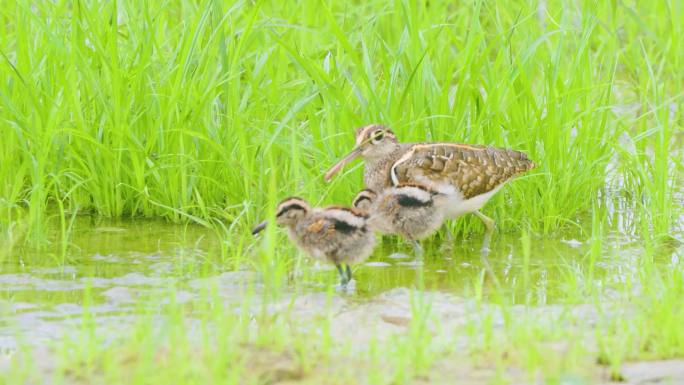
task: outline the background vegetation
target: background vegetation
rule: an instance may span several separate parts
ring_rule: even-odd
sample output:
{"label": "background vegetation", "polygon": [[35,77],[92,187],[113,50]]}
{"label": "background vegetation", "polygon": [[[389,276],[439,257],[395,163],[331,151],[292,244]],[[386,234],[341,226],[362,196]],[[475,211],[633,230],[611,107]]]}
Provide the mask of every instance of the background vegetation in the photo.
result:
{"label": "background vegetation", "polygon": [[257,217],[270,198],[299,193],[318,203],[347,202],[361,186],[359,171],[328,186],[320,178],[325,169],[353,145],[353,128],[372,122],[388,123],[404,141],[442,140],[504,146],[527,151],[541,167],[489,206],[507,230],[525,224],[536,232],[548,233],[574,224],[593,207],[619,195],[643,208],[639,214],[657,234],[670,232],[674,214],[673,184],[682,160],[673,136],[682,129],[682,60],[684,6],[678,1],[646,2],[517,2],[506,5],[476,1],[384,2],[302,2],[294,5],[276,2],[61,1],[35,4],[11,0],[0,10],[2,51],[0,102],[0,172],[3,233],[25,220],[29,239],[39,239],[47,215],[162,216],[174,221],[189,220],[204,224],[240,222],[235,229],[241,233]]}
{"label": "background vegetation", "polygon": [[[61,0],[42,2],[10,0],[0,6],[0,263],[39,248],[67,259],[73,227],[79,217],[146,217],[207,226],[222,240],[219,253],[234,268],[249,265],[262,273],[267,290],[262,298],[251,290],[243,295],[247,306],[276,298],[293,263],[293,247],[274,242],[282,237],[272,228],[259,243],[247,231],[256,221],[270,216],[279,199],[298,194],[317,204],[348,203],[362,186],[360,166],[326,184],[321,174],[354,145],[353,129],[369,123],[387,123],[403,141],[451,141],[501,146],[526,151],[540,167],[506,187],[484,210],[497,220],[499,231],[514,234],[527,268],[539,255],[533,244],[551,237],[581,234],[590,246],[582,260],[564,260],[557,301],[568,304],[590,302],[599,314],[599,321],[565,319],[578,328],[559,330],[526,310],[521,313],[512,303],[531,303],[503,293],[487,298],[483,275],[473,279],[471,293],[477,305],[469,324],[459,329],[480,362],[495,362],[499,370],[513,356],[520,366],[560,383],[559,373],[585,365],[581,358],[592,353],[615,373],[627,359],[683,357],[684,353],[683,272],[682,264],[658,265],[659,259],[670,258],[683,232],[684,106],[684,2],[676,0],[646,1],[521,0],[501,2],[475,0],[385,1],[115,1]],[[334,314],[326,312],[311,324],[319,339],[280,318],[200,304],[191,310],[173,303],[161,312],[168,322],[159,334],[150,333],[158,324],[140,303],[140,327],[114,349],[95,338],[95,321],[86,317],[80,330],[86,343],[64,341],[62,366],[67,379],[129,382],[241,383],[256,357],[275,350],[309,374],[317,364],[343,371],[361,367],[369,383],[400,383],[420,376],[455,352],[425,330],[431,307],[418,294],[410,300],[413,319],[407,334],[384,345],[372,343],[361,354],[344,344],[338,350],[330,331]],[[617,266],[612,277],[597,278],[598,261],[608,258],[625,263],[610,242],[616,235],[638,241],[643,253],[627,273]],[[217,327],[205,329],[199,348],[186,335],[189,314]],[[453,225],[460,239],[481,230],[479,221],[466,218]],[[10,373],[14,383],[33,376],[32,360],[26,359]],[[518,281],[503,282],[532,292],[525,269]],[[593,333],[594,350],[585,347],[579,331]],[[559,340],[569,344],[562,354],[548,346]]]}

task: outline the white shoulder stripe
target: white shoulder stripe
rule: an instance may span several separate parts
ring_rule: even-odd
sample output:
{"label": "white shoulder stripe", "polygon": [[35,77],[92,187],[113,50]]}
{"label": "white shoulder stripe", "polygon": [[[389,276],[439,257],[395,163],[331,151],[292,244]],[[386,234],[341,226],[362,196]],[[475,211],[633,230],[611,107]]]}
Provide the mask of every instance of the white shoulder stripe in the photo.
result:
{"label": "white shoulder stripe", "polygon": [[394,187],[386,190],[388,194],[397,195],[401,194],[402,195],[408,196],[422,202],[428,202],[432,200],[432,194],[426,190],[422,189],[418,187],[409,185],[409,186]]}
{"label": "white shoulder stripe", "polygon": [[406,152],[403,156],[396,161],[394,163],[391,168],[390,173],[392,184],[395,186],[399,184],[398,178],[396,172],[396,167],[400,164],[406,161],[412,157],[414,153],[415,149],[415,147],[410,149],[412,150]]}

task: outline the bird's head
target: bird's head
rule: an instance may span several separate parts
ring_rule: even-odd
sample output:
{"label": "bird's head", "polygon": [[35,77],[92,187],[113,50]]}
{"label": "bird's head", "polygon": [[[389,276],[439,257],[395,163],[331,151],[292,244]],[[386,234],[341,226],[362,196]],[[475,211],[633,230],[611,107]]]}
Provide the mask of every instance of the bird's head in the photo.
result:
{"label": "bird's head", "polygon": [[[292,225],[308,214],[311,209],[306,201],[297,197],[290,197],[281,201],[276,210],[276,224],[283,226],[287,226]],[[263,221],[253,228],[252,234],[256,234],[263,230],[267,225],[269,221]]]}
{"label": "bird's head", "polygon": [[325,180],[328,181],[347,164],[359,157],[366,159],[375,159],[384,157],[394,151],[398,143],[395,134],[386,126],[376,124],[372,124],[360,128],[356,130],[356,145],[353,150],[327,171],[325,175]]}

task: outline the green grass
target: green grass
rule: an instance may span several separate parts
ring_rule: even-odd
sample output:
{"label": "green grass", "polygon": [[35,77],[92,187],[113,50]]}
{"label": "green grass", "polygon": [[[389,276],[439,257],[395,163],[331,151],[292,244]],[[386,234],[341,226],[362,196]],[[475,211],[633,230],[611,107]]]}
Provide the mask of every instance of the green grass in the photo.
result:
{"label": "green grass", "polygon": [[[346,203],[361,186],[359,170],[326,186],[320,174],[353,145],[353,128],[371,122],[387,123],[406,141],[443,140],[506,146],[526,151],[541,167],[511,187],[488,207],[507,231],[525,225],[544,235],[577,224],[616,177],[626,181],[615,188],[644,205],[645,220],[659,233],[668,233],[672,225],[672,186],[676,169],[667,165],[682,158],[672,155],[674,134],[682,129],[682,27],[680,21],[684,11],[679,2],[602,2],[515,4],[506,7],[475,1],[462,3],[373,2],[363,5],[305,2],[294,8],[267,2],[208,2],[204,4],[123,1],[104,3],[62,1],[37,5],[15,0],[1,10],[2,65],[0,102],[2,205],[3,230],[20,215],[28,216],[27,240],[40,240],[48,212],[95,214],[105,216],[162,216],[175,221],[189,220],[204,224],[240,222],[232,229],[241,234],[264,211],[270,177],[274,179],[278,197],[298,193],[318,203]],[[607,176],[606,166],[615,157],[619,158],[617,175]],[[636,146],[630,153],[616,139],[630,137]],[[615,113],[622,106],[632,106],[625,112]]]}
{"label": "green grass", "polygon": [[[292,269],[304,264],[273,226],[256,242],[248,231],[254,223],[271,215],[279,199],[298,194],[317,204],[348,204],[362,186],[360,166],[326,184],[321,174],[354,145],[353,129],[372,122],[388,124],[403,141],[450,141],[503,146],[525,151],[540,167],[507,186],[484,210],[497,220],[498,231],[520,236],[524,258],[523,273],[503,288],[529,290],[522,300],[503,293],[489,296],[486,278],[478,275],[466,290],[480,307],[463,329],[440,331],[468,341],[468,360],[495,365],[503,382],[507,365],[516,364],[532,375],[541,369],[552,384],[561,382],[564,374],[586,369],[585,353],[594,354],[616,372],[627,359],[684,357],[684,317],[678,304],[684,294],[681,264],[662,265],[662,259],[672,254],[672,237],[682,239],[684,66],[684,5],[679,1],[410,1],[328,2],[305,0],[295,5],[272,1],[71,1],[37,2],[14,0],[2,3],[0,17],[0,262],[13,261],[28,250],[43,249],[48,260],[59,265],[72,258],[72,233],[78,217],[161,217],[173,222],[199,224],[211,229],[222,241],[204,275],[223,269],[251,268],[262,273],[265,291],[246,293],[243,307],[277,301]],[[195,309],[208,328],[198,347],[186,334],[188,308],[172,305],[163,308],[167,326],[159,334],[149,332],[157,322],[142,316],[139,329],[110,349],[92,338],[86,345],[64,340],[62,372],[67,382],[97,378],[104,382],[241,383],[247,370],[264,370],[249,360],[267,353],[313,383],[326,377],[315,368],[322,366],[344,379],[366,378],[373,384],[400,383],[422,378],[451,358],[462,363],[459,353],[426,330],[435,320],[419,289],[410,303],[413,319],[407,333],[389,341],[374,341],[359,352],[332,337],[333,314],[324,309],[310,327],[320,332],[315,339],[283,317],[237,313],[224,306]],[[591,244],[583,261],[565,260],[558,286],[563,307],[588,302],[600,313],[597,325],[582,319],[572,328],[557,331],[531,312],[520,315],[515,304],[535,305],[529,267],[542,251],[533,246],[543,238],[579,234]],[[634,237],[644,249],[631,274],[600,275],[596,263],[607,255],[622,261],[607,239],[614,232]],[[460,238],[482,231],[479,221],[466,217],[452,225]],[[34,375],[28,362],[10,372],[16,383]],[[585,347],[580,337],[595,333],[596,349]],[[83,337],[89,337],[94,325],[83,323]],[[620,299],[603,304],[608,290]],[[254,383],[268,383],[272,371]],[[572,324],[572,314],[560,318]]]}

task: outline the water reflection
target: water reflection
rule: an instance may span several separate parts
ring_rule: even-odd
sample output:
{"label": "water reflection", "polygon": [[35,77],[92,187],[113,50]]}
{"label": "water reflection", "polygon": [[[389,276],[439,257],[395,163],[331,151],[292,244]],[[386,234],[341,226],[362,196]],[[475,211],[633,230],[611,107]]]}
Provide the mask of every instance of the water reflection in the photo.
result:
{"label": "water reflection", "polygon": [[[114,333],[131,325],[145,309],[158,309],[170,302],[191,307],[211,293],[222,302],[240,304],[246,296],[258,294],[264,289],[262,274],[257,270],[231,271],[221,256],[221,239],[212,231],[199,226],[179,226],[160,221],[98,221],[82,217],[75,225],[69,253],[64,260],[45,251],[18,250],[15,255],[5,259],[0,276],[0,348],[13,348],[21,341],[38,344],[79,330],[82,316],[86,313],[93,317],[102,333]],[[590,240],[578,233],[567,233],[557,238],[530,238],[530,249],[526,254],[520,235],[497,234],[489,258],[502,290],[484,271],[480,253],[481,233],[456,241],[453,247],[445,248],[438,237],[424,243],[426,252],[423,260],[414,259],[410,245],[386,237],[367,264],[355,267],[355,285],[353,293],[336,295],[336,302],[380,305],[393,293],[400,293],[402,299],[413,288],[433,293],[446,309],[448,302],[453,301],[461,306],[476,299],[485,301],[505,299],[510,304],[552,305],[558,303],[582,303],[592,288],[617,286],[635,274],[643,249],[634,239],[611,233],[602,240],[600,258],[592,265]],[[328,265],[294,264],[288,282],[281,293],[282,301],[271,305],[292,309],[292,303],[300,303],[308,310],[298,309],[308,314],[329,304],[328,294],[337,277]],[[662,250],[663,264],[682,259],[681,248],[671,247]],[[402,322],[400,317],[391,312],[382,316],[393,322]],[[293,248],[285,246],[278,251],[292,254]]]}

